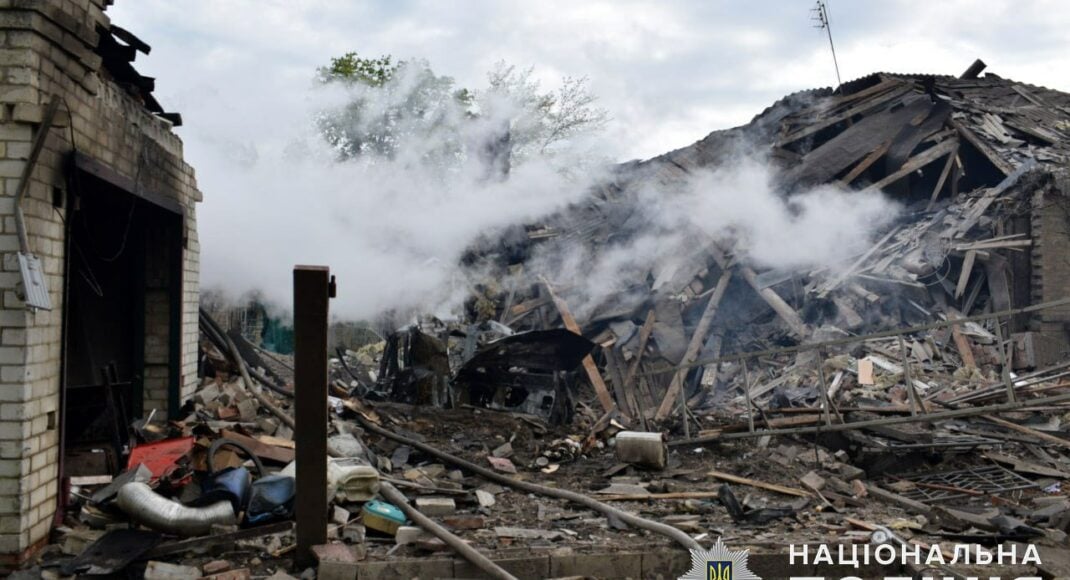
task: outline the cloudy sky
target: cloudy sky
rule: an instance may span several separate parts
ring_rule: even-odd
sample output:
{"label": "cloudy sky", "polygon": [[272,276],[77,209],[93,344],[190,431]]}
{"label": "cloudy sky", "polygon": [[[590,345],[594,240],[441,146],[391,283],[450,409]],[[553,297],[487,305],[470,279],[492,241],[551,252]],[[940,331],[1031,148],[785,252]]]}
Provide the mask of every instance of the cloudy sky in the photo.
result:
{"label": "cloudy sky", "polygon": [[[315,68],[346,52],[428,59],[437,72],[455,77],[461,86],[483,87],[486,71],[498,60],[531,67],[547,89],[563,76],[586,76],[611,117],[602,149],[613,159],[647,158],[692,143],[714,130],[743,124],[783,94],[836,83],[827,37],[812,25],[811,0],[299,0],[120,0],[108,11],[114,23],[133,31],[154,48],[135,63],[142,74],[157,77],[156,95],[167,110],[181,112],[186,125],[178,129],[206,200],[198,209],[205,285],[248,279],[247,287],[279,287],[278,300],[286,300],[286,268],[264,272],[257,254],[275,256],[275,262],[351,263],[349,248],[372,248],[381,238],[365,233],[390,228],[393,239],[421,239],[425,249],[442,245],[420,223],[442,223],[441,208],[452,208],[457,221],[487,201],[474,195],[465,202],[398,195],[396,204],[384,201],[384,193],[345,175],[325,178],[318,169],[304,176],[289,170],[280,151],[309,125],[310,114],[317,106],[311,90]],[[843,81],[878,71],[960,74],[977,56],[989,64],[988,71],[1023,82],[1070,91],[1070,6],[1058,1],[879,0],[860,2],[833,0],[828,4]],[[422,250],[399,258],[391,248],[363,260],[385,265],[372,276],[381,280],[398,278],[394,265],[408,275],[422,264],[448,262],[456,257]],[[378,293],[389,297],[397,288],[361,288],[353,313],[365,314]],[[342,205],[321,203],[322,198],[293,190],[330,191]],[[385,226],[377,215],[390,209],[402,218]],[[322,224],[341,215],[350,220],[325,231]],[[474,231],[455,234],[449,247],[456,248]],[[351,271],[350,279],[368,277],[368,267]]]}
{"label": "cloudy sky", "polygon": [[[548,86],[563,75],[587,76],[615,121],[610,129],[620,158],[647,157],[691,143],[714,129],[743,123],[784,93],[836,83],[827,38],[812,26],[809,0],[746,1],[686,0],[541,0],[537,2],[496,0],[122,0],[109,10],[114,22],[135,31],[154,47],[151,55],[138,59],[142,73],[158,77],[157,93],[166,106],[184,113],[187,125],[178,132],[188,136],[231,128],[215,126],[219,113],[264,119],[260,113],[298,104],[315,68],[345,51],[427,58],[440,73],[450,75],[466,86],[481,86],[486,69],[499,60],[533,67]],[[1070,90],[1070,9],[1060,1],[879,0],[862,2],[829,2],[842,77],[847,80],[880,70],[958,74],[977,56],[985,60],[992,72],[1024,82]]]}

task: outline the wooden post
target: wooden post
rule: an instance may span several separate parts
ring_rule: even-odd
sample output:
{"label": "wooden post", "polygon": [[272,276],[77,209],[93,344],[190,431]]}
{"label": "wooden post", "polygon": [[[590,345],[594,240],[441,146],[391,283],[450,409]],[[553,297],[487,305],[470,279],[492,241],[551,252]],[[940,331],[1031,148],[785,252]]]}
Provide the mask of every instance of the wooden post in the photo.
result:
{"label": "wooden post", "polygon": [[752,399],[750,392],[750,383],[748,367],[746,358],[741,360],[744,380],[744,392],[746,400],[748,426],[749,432],[753,433],[755,429],[753,416]]}
{"label": "wooden post", "polygon": [[[648,312],[639,334],[639,341],[635,357],[628,367],[624,380],[625,388],[629,390],[634,390],[637,386],[637,374],[649,340],[656,317],[655,309],[651,308]],[[639,412],[644,418],[644,425],[646,412],[644,405],[640,402]],[[645,402],[650,406],[653,406],[653,401],[649,399]],[[637,401],[644,395],[650,395],[647,393],[642,393],[637,397]]]}
{"label": "wooden post", "polygon": [[1010,376],[1011,355],[1005,350],[1006,346],[1001,324],[999,317],[994,317],[997,341],[997,350],[999,354],[999,361],[1001,365],[1001,376],[1007,390],[1007,396],[1008,402],[1016,402],[1016,397],[1013,382]]}
{"label": "wooden post", "polygon": [[696,360],[711,326],[719,305],[724,295],[732,275],[732,269],[725,269],[722,273],[691,338],[678,368],[655,415],[656,420],[664,420],[670,413],[677,396],[681,396],[683,381],[690,369],[690,365]]}
{"label": "wooden post", "polygon": [[902,333],[897,336],[901,353],[901,357],[904,373],[904,377],[908,390],[909,397],[911,402],[911,415],[917,415],[919,409],[920,401],[915,389],[910,368],[909,359],[909,354],[906,348]]}
{"label": "wooden post", "polygon": [[328,417],[327,398],[328,380],[327,357],[328,302],[333,293],[333,280],[326,266],[296,266],[293,273],[294,289],[295,392],[294,403],[296,425],[295,432],[295,447],[297,456],[295,513],[296,517],[296,543],[295,561],[301,569],[315,563],[311,547],[327,542],[328,506],[325,490],[327,486],[327,439]]}
{"label": "wooden post", "polygon": [[823,406],[823,413],[826,425],[831,425],[831,421],[832,403],[823,368],[824,358],[824,350],[819,348],[816,352],[816,361],[819,383],[819,387],[822,394]]}

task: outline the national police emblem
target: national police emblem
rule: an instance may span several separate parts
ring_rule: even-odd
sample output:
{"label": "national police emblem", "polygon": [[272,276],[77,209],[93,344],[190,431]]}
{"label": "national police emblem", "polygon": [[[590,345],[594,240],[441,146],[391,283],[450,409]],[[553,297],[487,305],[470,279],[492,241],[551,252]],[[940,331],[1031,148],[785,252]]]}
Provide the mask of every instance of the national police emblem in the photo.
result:
{"label": "national police emblem", "polygon": [[760,580],[760,578],[748,569],[748,550],[733,551],[728,549],[719,537],[717,541],[709,550],[691,550],[692,567],[680,580]]}

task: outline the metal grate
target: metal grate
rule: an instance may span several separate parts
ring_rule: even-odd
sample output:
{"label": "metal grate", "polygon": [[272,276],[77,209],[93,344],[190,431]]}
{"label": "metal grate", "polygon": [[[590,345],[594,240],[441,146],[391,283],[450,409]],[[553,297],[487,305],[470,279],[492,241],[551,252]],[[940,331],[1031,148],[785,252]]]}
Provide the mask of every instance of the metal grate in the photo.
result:
{"label": "metal grate", "polygon": [[990,466],[970,469],[930,474],[918,474],[902,478],[917,484],[922,484],[912,490],[902,493],[903,496],[925,503],[942,502],[957,499],[973,497],[972,492],[994,495],[1011,491],[1038,487],[1035,483],[1011,471],[999,466]]}

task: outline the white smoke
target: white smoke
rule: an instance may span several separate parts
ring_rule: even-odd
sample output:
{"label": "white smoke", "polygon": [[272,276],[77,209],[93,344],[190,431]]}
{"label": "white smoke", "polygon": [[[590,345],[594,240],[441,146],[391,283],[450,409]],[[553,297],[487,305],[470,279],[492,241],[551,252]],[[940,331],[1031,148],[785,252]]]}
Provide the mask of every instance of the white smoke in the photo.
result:
{"label": "white smoke", "polygon": [[231,118],[219,119],[227,137],[212,142],[219,155],[199,162],[198,171],[208,201],[202,209],[203,287],[223,289],[232,299],[254,290],[267,302],[284,309],[292,303],[292,267],[296,264],[328,264],[338,280],[339,292],[331,306],[333,315],[347,319],[370,319],[387,310],[441,313],[456,305],[469,290],[468,276],[458,266],[462,253],[479,236],[492,235],[507,226],[532,220],[580,198],[598,176],[594,167],[582,173],[560,171],[568,156],[531,160],[513,167],[508,180],[488,179],[488,168],[474,151],[493,138],[514,112],[500,102],[481,118],[473,121],[458,103],[444,103],[427,117],[396,117],[393,132],[395,154],[391,157],[360,156],[341,162],[338,150],[327,145],[314,122],[324,112],[336,112],[358,98],[365,102],[365,113],[358,122],[395,108],[417,90],[410,75],[401,74],[386,90],[331,86],[311,90],[298,110],[281,110],[271,119],[246,119],[246,126]]}
{"label": "white smoke", "polygon": [[[207,200],[201,213],[203,287],[224,289],[232,298],[254,290],[270,305],[284,311],[292,304],[292,267],[296,264],[327,264],[338,277],[339,295],[330,308],[342,319],[372,319],[387,311],[445,314],[456,308],[485,273],[468,271],[460,265],[460,257],[479,237],[493,237],[508,226],[534,222],[579,200],[606,176],[585,162],[590,156],[530,157],[504,180],[489,178],[485,160],[474,154],[518,112],[499,100],[482,104],[482,118],[475,121],[458,105],[446,104],[429,118],[396,118],[394,157],[360,157],[344,162],[316,129],[316,116],[361,99],[372,112],[396,109],[419,85],[404,73],[385,90],[333,86],[309,91],[305,99],[276,109],[270,119],[245,117],[219,110],[205,142],[220,154],[197,162]],[[642,226],[595,249],[576,243],[537,257],[525,272],[546,275],[563,290],[580,319],[606,304],[621,305],[644,298],[647,277],[702,255],[712,240],[735,249],[735,255],[759,268],[791,269],[833,267],[866,247],[878,230],[897,214],[897,206],[879,194],[861,194],[824,186],[786,197],[776,190],[770,165],[754,154],[742,154],[727,164],[694,175],[683,187],[663,188],[640,184],[637,201]]]}
{"label": "white smoke", "polygon": [[711,263],[710,247],[732,252],[736,258],[760,270],[771,268],[784,271],[844,268],[850,259],[868,248],[877,234],[897,217],[902,207],[879,192],[848,191],[829,184],[787,195],[777,190],[775,172],[766,160],[752,153],[741,153],[724,165],[694,174],[682,187],[665,189],[656,185],[640,185],[636,206],[643,225],[623,239],[611,239],[605,247],[585,245],[551,246],[539,254],[532,269],[566,289],[570,304],[578,318],[585,319],[601,308],[627,308],[646,298],[649,287],[646,276],[656,277],[680,266],[696,273],[695,263]]}

